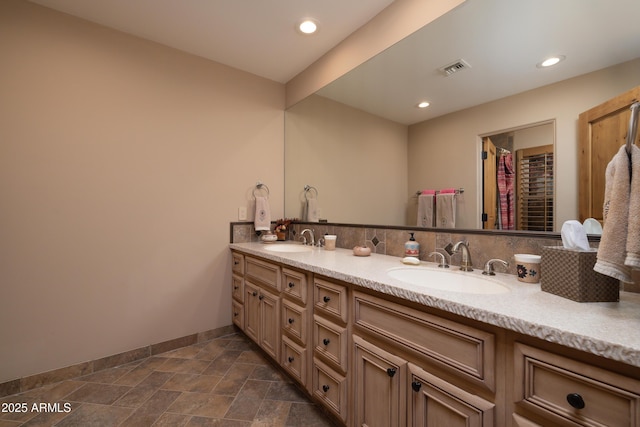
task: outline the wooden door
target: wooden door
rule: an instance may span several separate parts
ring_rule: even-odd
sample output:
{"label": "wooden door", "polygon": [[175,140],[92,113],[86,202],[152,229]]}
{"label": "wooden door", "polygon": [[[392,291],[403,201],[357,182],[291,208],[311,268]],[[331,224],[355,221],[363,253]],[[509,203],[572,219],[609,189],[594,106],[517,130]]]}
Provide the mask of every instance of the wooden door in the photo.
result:
{"label": "wooden door", "polygon": [[483,219],[483,229],[496,229],[497,215],[497,170],[496,172],[497,158],[496,147],[489,137],[483,137],[483,152],[487,154],[483,156],[483,213],[487,215]]}
{"label": "wooden door", "polygon": [[494,404],[475,395],[458,388],[412,364],[408,363],[410,385],[412,395],[407,397],[408,407],[408,420],[407,425],[413,427],[437,427],[441,426],[454,427],[486,427],[494,425]]}
{"label": "wooden door", "polygon": [[[640,99],[640,85],[579,115],[579,217],[581,222],[590,217],[603,222],[603,210],[606,167],[622,145],[626,143],[630,114],[630,105]],[[636,145],[640,139],[640,132],[635,140]]]}
{"label": "wooden door", "polygon": [[261,321],[260,328],[260,345],[264,351],[276,360],[279,360],[280,340],[281,336],[280,321],[280,300],[279,296],[262,289],[259,296],[260,304],[260,317]]}
{"label": "wooden door", "polygon": [[354,334],[355,388],[354,401],[356,406],[354,426],[361,427],[404,427],[406,414],[405,399],[406,392],[405,381],[406,370],[405,372],[406,361],[383,350]]}
{"label": "wooden door", "polygon": [[252,339],[255,342],[259,344],[260,324],[260,301],[258,298],[260,290],[257,286],[246,280],[244,289],[245,297],[244,299],[245,303],[244,312],[245,318],[244,323],[245,327],[244,331],[248,337]]}

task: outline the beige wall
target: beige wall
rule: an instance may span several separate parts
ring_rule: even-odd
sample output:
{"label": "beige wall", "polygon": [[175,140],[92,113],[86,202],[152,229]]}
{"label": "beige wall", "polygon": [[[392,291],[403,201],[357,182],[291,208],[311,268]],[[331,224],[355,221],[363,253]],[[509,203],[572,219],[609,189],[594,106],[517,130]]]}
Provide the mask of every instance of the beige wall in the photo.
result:
{"label": "beige wall", "polygon": [[487,135],[528,124],[554,119],[556,123],[556,214],[556,227],[558,231],[564,221],[577,218],[577,172],[577,120],[580,113],[640,84],[640,58],[630,62],[555,84],[410,126],[409,131],[409,188],[423,188],[427,182],[430,187],[465,187],[465,194],[459,198],[457,228],[474,228],[480,226],[480,206],[478,202],[480,166],[479,153],[480,149],[479,136]]}
{"label": "beige wall", "polygon": [[288,110],[286,114],[285,153],[286,174],[285,213],[287,217],[301,217],[301,207],[304,200],[304,186],[308,184],[318,189],[318,204],[322,218],[335,222],[360,223],[364,217],[369,224],[390,224],[401,225],[405,223],[407,183],[407,126],[392,122],[314,94]]}
{"label": "beige wall", "polygon": [[257,179],[269,185],[273,219],[283,215],[283,156],[284,86],[267,80],[45,9],[24,1],[8,0],[0,1],[0,94],[0,361],[0,382],[231,324],[230,295],[229,222],[237,219],[237,208],[245,205]]}

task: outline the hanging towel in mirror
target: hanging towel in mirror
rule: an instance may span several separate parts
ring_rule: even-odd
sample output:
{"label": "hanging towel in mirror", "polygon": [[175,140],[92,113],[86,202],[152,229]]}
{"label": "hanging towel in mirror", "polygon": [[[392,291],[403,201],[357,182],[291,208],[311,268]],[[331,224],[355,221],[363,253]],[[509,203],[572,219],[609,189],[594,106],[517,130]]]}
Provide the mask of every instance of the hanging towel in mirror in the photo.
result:
{"label": "hanging towel in mirror", "polygon": [[319,222],[319,217],[318,213],[317,200],[316,198],[309,198],[306,202],[305,210],[306,214],[305,218],[307,222]]}
{"label": "hanging towel in mirror", "polygon": [[270,208],[267,197],[260,196],[255,198],[255,208],[254,227],[256,231],[269,231],[271,224],[271,217]]}
{"label": "hanging towel in mirror", "polygon": [[436,227],[443,228],[455,228],[456,208],[456,194],[455,193],[437,194],[436,197]]}
{"label": "hanging towel in mirror", "polygon": [[597,260],[593,269],[598,272],[625,282],[632,282],[631,273],[631,268],[624,265],[625,260],[628,235],[629,205],[630,191],[630,160],[623,145],[608,165],[605,172],[605,187],[603,211],[604,224],[597,255]]}
{"label": "hanging towel in mirror", "polygon": [[640,149],[636,145],[632,145],[631,150],[631,180],[630,185],[629,208],[627,246],[626,248],[627,252],[625,263],[628,267],[640,268]]}
{"label": "hanging towel in mirror", "polygon": [[421,194],[418,197],[417,225],[419,227],[434,227],[434,208],[435,200],[434,195],[435,191]]}

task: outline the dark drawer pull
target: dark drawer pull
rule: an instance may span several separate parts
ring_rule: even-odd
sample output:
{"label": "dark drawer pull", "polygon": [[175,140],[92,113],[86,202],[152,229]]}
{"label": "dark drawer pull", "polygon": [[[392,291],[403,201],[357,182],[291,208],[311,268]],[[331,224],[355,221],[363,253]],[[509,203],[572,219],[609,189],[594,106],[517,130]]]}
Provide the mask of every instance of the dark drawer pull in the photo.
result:
{"label": "dark drawer pull", "polygon": [[294,323],[294,319],[293,318],[289,318],[288,321],[289,325],[290,324]]}
{"label": "dark drawer pull", "polygon": [[330,341],[328,338],[324,338],[326,339],[323,339],[323,343],[325,346],[329,345]]}
{"label": "dark drawer pull", "polygon": [[421,383],[417,381],[413,381],[411,385],[413,391],[418,392],[421,388]]}
{"label": "dark drawer pull", "polygon": [[388,368],[387,371],[387,373],[389,377],[393,377],[396,373],[396,369],[394,368]]}
{"label": "dark drawer pull", "polygon": [[261,294],[259,297],[259,300],[262,300],[264,297],[265,296]]}
{"label": "dark drawer pull", "polygon": [[328,296],[324,296],[323,299],[324,302],[327,303],[332,299]]}
{"label": "dark drawer pull", "polygon": [[255,290],[253,293],[252,291],[252,296],[254,296],[254,298],[257,294],[257,293]]}
{"label": "dark drawer pull", "polygon": [[290,356],[288,358],[288,362],[291,363],[294,361],[294,357]]}
{"label": "dark drawer pull", "polygon": [[296,285],[292,282],[289,282],[288,285],[289,288],[292,288]]}
{"label": "dark drawer pull", "polygon": [[330,386],[328,385],[324,385],[323,384],[322,389],[325,393],[329,391],[328,390],[330,389]]}
{"label": "dark drawer pull", "polygon": [[236,260],[234,261],[234,265],[238,265],[240,262]]}
{"label": "dark drawer pull", "polygon": [[577,409],[581,409],[585,408],[586,405],[581,395],[577,393],[571,393],[566,396],[567,401],[573,408]]}
{"label": "dark drawer pull", "polygon": [[235,287],[234,285],[234,290],[236,290],[240,287],[236,285]]}
{"label": "dark drawer pull", "polygon": [[234,312],[234,317],[239,315],[239,313],[238,312]]}

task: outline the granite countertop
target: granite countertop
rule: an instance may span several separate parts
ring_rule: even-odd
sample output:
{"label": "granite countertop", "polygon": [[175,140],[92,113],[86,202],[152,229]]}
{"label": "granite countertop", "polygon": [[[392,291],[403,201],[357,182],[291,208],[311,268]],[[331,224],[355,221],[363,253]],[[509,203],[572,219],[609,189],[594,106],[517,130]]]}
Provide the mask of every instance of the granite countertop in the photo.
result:
{"label": "granite countertop", "polygon": [[[267,250],[268,244],[256,243],[237,243],[229,245],[231,249],[339,280],[435,308],[558,344],[640,367],[640,294],[620,292],[620,302],[590,303],[579,303],[542,291],[539,284],[528,284],[517,281],[517,276],[497,273],[493,278],[509,288],[510,292],[499,294],[471,294],[434,289],[408,284],[387,276],[388,269],[405,266],[398,257],[374,254],[368,257],[355,257],[351,250],[339,249],[332,251],[316,248],[308,252],[276,252]],[[451,271],[455,274],[482,275],[480,268],[465,274],[452,265]],[[421,267],[436,268],[437,263],[421,262]]]}

